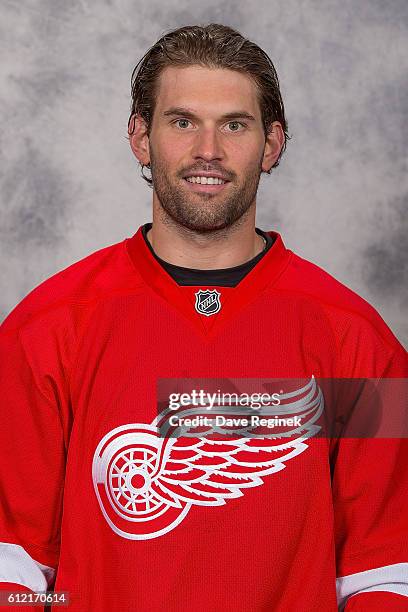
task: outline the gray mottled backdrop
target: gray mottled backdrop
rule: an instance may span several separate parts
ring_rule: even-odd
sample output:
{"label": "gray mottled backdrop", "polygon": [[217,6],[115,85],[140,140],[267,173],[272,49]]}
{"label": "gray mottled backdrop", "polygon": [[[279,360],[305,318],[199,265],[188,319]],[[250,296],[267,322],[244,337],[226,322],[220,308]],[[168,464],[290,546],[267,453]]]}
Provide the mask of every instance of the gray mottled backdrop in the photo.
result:
{"label": "gray mottled backdrop", "polygon": [[151,192],[141,177],[125,136],[130,104],[130,75],[139,58],[166,30],[183,25],[215,21],[230,25],[258,43],[269,53],[278,70],[292,138],[278,170],[262,178],[258,201],[258,227],[279,230],[289,248],[320,265],[373,304],[403,343],[408,344],[407,300],[408,296],[407,259],[407,135],[408,3],[404,0],[319,0],[203,1],[59,0],[2,0],[0,11],[0,101],[1,121],[0,144],[1,267],[0,319],[4,317],[19,300],[44,279],[93,251],[132,235],[140,224],[150,219]]}

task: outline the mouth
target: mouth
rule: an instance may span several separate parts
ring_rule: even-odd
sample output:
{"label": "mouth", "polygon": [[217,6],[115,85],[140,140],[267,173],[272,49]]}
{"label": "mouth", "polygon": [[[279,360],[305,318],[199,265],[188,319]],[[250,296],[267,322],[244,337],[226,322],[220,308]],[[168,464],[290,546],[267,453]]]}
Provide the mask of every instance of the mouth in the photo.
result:
{"label": "mouth", "polygon": [[[218,179],[219,178],[195,177],[184,177],[183,180],[186,183],[189,190],[194,192],[201,193],[216,193],[220,192],[224,189],[229,185],[230,181]],[[200,180],[200,182],[196,181]]]}

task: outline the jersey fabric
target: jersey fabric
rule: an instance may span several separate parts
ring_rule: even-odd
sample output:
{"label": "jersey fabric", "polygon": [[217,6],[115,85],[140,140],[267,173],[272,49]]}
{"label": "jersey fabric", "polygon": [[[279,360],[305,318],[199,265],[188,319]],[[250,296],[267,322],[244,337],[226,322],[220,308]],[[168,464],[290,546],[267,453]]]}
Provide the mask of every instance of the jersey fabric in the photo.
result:
{"label": "jersey fabric", "polygon": [[157,383],[159,379],[328,378],[407,378],[407,353],[379,315],[369,304],[317,266],[287,250],[279,233],[268,232],[274,243],[235,287],[179,285],[151,252],[140,229],[131,237],[89,255],[41,283],[16,306],[0,327],[0,394],[2,409],[0,476],[0,577],[2,589],[69,592],[72,612],[177,611],[181,612],[320,611],[406,610],[408,606],[408,447],[406,439],[329,439],[315,436],[287,448],[256,449],[248,443],[229,461],[230,451],[200,442],[187,446],[174,439],[167,445],[157,436]]}

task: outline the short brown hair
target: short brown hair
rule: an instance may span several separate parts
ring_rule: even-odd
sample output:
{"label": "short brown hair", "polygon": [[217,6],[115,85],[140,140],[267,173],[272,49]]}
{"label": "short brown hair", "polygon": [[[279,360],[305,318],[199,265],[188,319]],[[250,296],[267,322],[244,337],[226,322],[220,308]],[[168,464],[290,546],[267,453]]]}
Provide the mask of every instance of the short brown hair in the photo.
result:
{"label": "short brown hair", "polygon": [[[130,130],[133,115],[138,114],[145,120],[149,134],[154,110],[158,79],[163,69],[168,66],[181,66],[198,65],[211,68],[227,68],[249,75],[254,81],[257,87],[265,137],[273,121],[279,121],[283,128],[285,139],[279,156],[272,168],[277,167],[288,140],[290,138],[276,71],[270,58],[258,45],[242,36],[239,32],[225,25],[213,23],[205,26],[196,25],[183,27],[169,31],[150,48],[134,68],[131,79],[131,93],[132,99],[131,112],[128,123],[128,133],[132,135],[134,128]],[[152,186],[152,180],[144,175],[142,165],[142,176]]]}

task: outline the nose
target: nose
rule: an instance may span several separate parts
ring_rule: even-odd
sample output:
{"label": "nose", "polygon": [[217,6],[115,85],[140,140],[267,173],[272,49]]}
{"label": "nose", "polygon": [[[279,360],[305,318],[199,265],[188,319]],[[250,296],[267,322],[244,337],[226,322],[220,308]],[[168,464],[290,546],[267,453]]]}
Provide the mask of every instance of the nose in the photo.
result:
{"label": "nose", "polygon": [[222,136],[218,133],[216,128],[212,127],[202,127],[198,132],[195,139],[192,153],[194,158],[198,159],[200,158],[209,161],[216,159],[221,161],[224,157],[224,153],[221,141]]}

